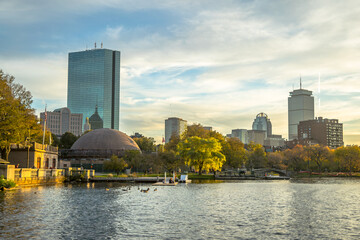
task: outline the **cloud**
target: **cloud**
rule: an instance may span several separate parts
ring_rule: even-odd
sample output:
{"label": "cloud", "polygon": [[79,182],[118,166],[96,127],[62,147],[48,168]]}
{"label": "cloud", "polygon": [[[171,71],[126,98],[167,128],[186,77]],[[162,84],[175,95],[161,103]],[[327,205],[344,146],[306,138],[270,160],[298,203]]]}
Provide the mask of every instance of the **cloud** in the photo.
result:
{"label": "cloud", "polygon": [[[67,52],[84,48],[84,42],[93,42],[95,38],[103,41],[106,48],[121,50],[121,129],[129,133],[136,131],[161,139],[164,131],[164,119],[174,115],[192,122],[198,122],[209,125],[225,134],[236,128],[250,128],[256,113],[265,112],[270,116],[275,132],[287,136],[287,98],[293,86],[298,87],[300,73],[305,88],[313,91],[316,98],[321,97],[321,108],[315,110],[324,117],[337,118],[344,122],[344,133],[350,135],[359,131],[359,82],[360,51],[357,46],[360,42],[360,8],[357,1],[338,2],[334,1],[294,1],[290,2],[276,1],[132,1],[128,0],[94,1],[44,1],[38,0],[37,4],[17,1],[0,2],[0,25],[12,30],[17,38],[16,43],[23,46],[26,38],[37,42],[31,53],[14,52],[16,48],[10,48],[14,53],[14,58],[6,59],[0,49],[0,61],[2,69],[13,75],[32,92],[35,98],[63,102],[66,97],[67,67]],[[44,36],[48,34],[40,30],[56,26],[57,31],[48,32],[50,37],[41,41],[32,37],[24,28],[34,28]],[[317,93],[319,72],[321,76],[321,93]],[[10,35],[0,30],[0,37]]]}

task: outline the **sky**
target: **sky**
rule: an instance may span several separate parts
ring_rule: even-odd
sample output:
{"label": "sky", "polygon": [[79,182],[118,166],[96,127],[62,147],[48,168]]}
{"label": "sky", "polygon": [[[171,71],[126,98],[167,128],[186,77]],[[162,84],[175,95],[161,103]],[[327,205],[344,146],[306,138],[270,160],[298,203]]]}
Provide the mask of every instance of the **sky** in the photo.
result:
{"label": "sky", "polygon": [[238,128],[251,129],[252,123],[258,113],[265,112],[271,120],[274,134],[281,134],[287,139],[288,130],[287,99],[291,90],[299,88],[300,75],[303,88],[313,91],[315,99],[315,116],[339,119],[344,125],[344,144],[360,144],[360,6],[358,0],[326,0],[322,1],[314,0],[293,1],[287,0],[202,1],[112,0],[105,1],[85,0],[30,0],[0,0],[0,69],[13,76],[33,94],[33,105],[38,115],[47,103],[48,111],[67,106],[67,75],[68,53],[93,48],[95,42],[104,44],[104,48],[121,51],[120,96],[120,130],[130,135],[137,132],[160,142],[164,134],[164,121],[169,117],[179,117],[187,120],[189,124],[196,123],[208,126],[225,135]]}

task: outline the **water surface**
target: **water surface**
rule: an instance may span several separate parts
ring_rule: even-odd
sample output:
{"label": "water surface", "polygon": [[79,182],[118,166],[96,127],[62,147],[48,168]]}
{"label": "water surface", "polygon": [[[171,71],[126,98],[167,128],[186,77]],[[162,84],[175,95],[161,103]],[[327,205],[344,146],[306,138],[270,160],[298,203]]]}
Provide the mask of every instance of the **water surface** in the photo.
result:
{"label": "water surface", "polygon": [[[292,181],[248,181],[178,185],[174,187],[157,187],[157,191],[150,185],[128,185],[117,183],[96,183],[68,185],[42,186],[0,193],[0,238],[5,239],[127,239],[170,239],[174,238],[185,239],[360,239],[360,181],[345,179],[315,179]],[[150,188],[149,193],[143,193],[138,190],[139,187],[143,189]],[[128,186],[132,186],[130,190],[124,191]]]}

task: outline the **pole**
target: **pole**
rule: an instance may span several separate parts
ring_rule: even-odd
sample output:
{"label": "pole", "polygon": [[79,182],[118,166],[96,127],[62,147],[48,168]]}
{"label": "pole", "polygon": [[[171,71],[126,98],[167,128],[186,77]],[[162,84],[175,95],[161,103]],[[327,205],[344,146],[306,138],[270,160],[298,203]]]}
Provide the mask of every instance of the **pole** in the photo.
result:
{"label": "pole", "polygon": [[47,118],[46,105],[45,106],[45,112],[44,116],[45,114],[44,123],[43,136],[42,149],[44,150],[45,137],[46,125]]}
{"label": "pole", "polygon": [[30,130],[29,128],[29,132],[28,143],[27,141],[28,146],[26,147],[28,147],[27,160],[27,168],[29,168],[29,155],[30,141]]}

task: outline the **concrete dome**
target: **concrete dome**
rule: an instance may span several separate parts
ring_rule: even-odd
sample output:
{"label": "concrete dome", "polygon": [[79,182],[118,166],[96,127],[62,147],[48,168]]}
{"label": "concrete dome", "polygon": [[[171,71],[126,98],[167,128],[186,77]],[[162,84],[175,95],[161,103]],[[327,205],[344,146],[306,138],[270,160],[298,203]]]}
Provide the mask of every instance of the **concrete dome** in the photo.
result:
{"label": "concrete dome", "polygon": [[92,150],[99,151],[103,150],[108,151],[116,151],[137,150],[141,151],[135,141],[124,133],[117,130],[112,129],[102,128],[103,129],[98,129],[91,131],[86,134],[82,136],[75,142],[71,148],[71,150],[83,150],[90,151]]}

